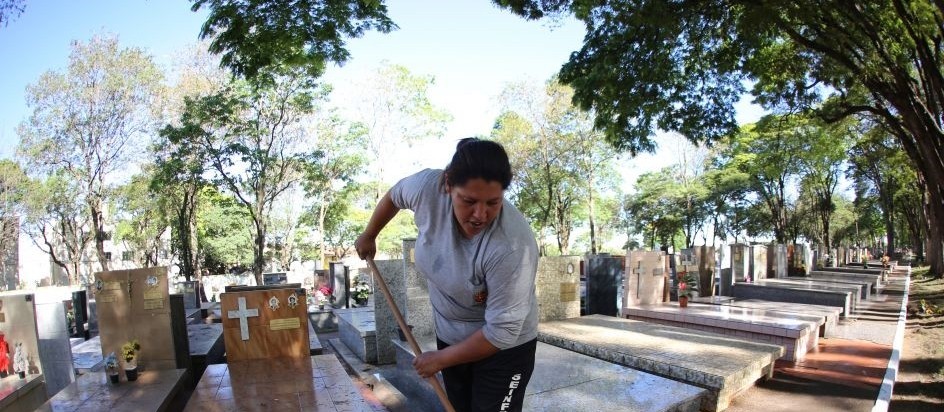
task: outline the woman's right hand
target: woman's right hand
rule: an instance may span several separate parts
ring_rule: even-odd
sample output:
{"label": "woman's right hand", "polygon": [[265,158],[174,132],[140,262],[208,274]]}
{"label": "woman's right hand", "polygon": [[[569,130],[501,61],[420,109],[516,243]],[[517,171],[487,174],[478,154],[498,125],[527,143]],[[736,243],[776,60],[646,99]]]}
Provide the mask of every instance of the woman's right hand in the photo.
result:
{"label": "woman's right hand", "polygon": [[354,245],[360,259],[364,260],[368,258],[372,259],[375,255],[376,251],[376,242],[375,238],[366,234],[362,233],[356,240]]}

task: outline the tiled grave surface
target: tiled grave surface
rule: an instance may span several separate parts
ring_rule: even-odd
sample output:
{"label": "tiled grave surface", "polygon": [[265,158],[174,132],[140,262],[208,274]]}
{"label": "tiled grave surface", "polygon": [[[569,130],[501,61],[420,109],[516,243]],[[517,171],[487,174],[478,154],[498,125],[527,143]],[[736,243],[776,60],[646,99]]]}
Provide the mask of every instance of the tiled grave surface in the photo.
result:
{"label": "tiled grave surface", "polygon": [[785,350],[784,360],[791,361],[802,359],[807,350],[814,348],[818,342],[818,329],[826,321],[821,317],[804,315],[786,312],[730,306],[706,305],[694,305],[684,308],[674,305],[652,305],[636,308],[623,308],[623,316],[632,319],[712,332],[727,336],[783,346]]}
{"label": "tiled grave surface", "polygon": [[[527,389],[523,410],[528,411],[641,411],[649,412],[664,411],[698,411],[704,397],[709,395],[707,390],[591,357],[583,354],[538,342],[535,358],[535,368]],[[398,342],[398,368],[390,381],[412,400],[421,397],[423,402],[412,407],[425,411],[438,411],[443,410],[431,388],[417,376],[412,367],[413,354],[406,343]],[[424,351],[435,349],[432,341],[422,346]]]}
{"label": "tiled grave surface", "polygon": [[664,411],[698,411],[703,397],[707,396],[707,390],[657,376],[539,342],[533,376],[527,388],[523,409],[531,411],[643,411],[647,412]]}
{"label": "tiled grave surface", "polygon": [[102,369],[103,365],[102,363],[103,359],[99,335],[80,343],[72,347],[73,361],[73,365],[79,374]]}
{"label": "tiled grave surface", "polygon": [[208,366],[186,406],[185,411],[203,412],[210,411],[365,411],[385,410],[365,401],[336,357],[332,355],[316,355],[309,358],[288,358],[260,359]]}
{"label": "tiled grave surface", "polygon": [[377,361],[377,351],[376,328],[373,310],[355,310],[337,310],[339,337],[344,344],[364,362],[373,363]]}
{"label": "tiled grave surface", "polygon": [[544,323],[539,325],[539,340],[543,342],[650,373],[708,389],[708,395],[703,398],[701,408],[710,411],[723,410],[738,393],[751,386],[759,379],[770,376],[775,360],[783,355],[784,349],[780,346],[742,340],[707,332],[599,315],[592,315],[573,319]]}
{"label": "tiled grave surface", "polygon": [[733,296],[738,299],[755,299],[771,301],[834,306],[840,308],[843,317],[850,315],[852,292],[846,292],[829,290],[815,289],[798,285],[774,284],[764,284],[740,282],[736,282],[733,287]]}
{"label": "tiled grave surface", "polygon": [[21,379],[15,374],[11,374],[4,378],[0,379],[0,411],[13,410],[33,409],[37,405],[41,404],[46,395],[42,374],[27,374],[25,379]]}
{"label": "tiled grave surface", "polygon": [[133,382],[126,382],[123,375],[119,384],[111,384],[105,372],[93,372],[79,377],[71,384],[58,393],[37,410],[44,412],[65,412],[106,411],[113,412],[164,411],[182,385],[187,372],[183,369],[173,369],[171,370],[148,370],[140,372],[138,379]]}
{"label": "tiled grave surface", "polygon": [[690,301],[690,305],[699,303],[704,304],[722,305],[787,312],[820,317],[824,321],[820,328],[819,336],[824,337],[831,336],[837,325],[841,310],[836,307],[794,303],[774,302],[759,300],[743,300],[726,297],[702,297]]}

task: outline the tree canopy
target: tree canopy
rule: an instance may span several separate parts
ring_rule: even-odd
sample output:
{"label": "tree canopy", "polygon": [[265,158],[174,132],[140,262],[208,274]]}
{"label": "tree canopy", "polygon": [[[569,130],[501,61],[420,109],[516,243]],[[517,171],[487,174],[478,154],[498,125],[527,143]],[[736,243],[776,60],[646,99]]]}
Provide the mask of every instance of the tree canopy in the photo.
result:
{"label": "tree canopy", "polygon": [[616,147],[634,152],[653,149],[652,137],[656,129],[677,131],[697,142],[713,142],[737,130],[733,108],[748,84],[753,83],[752,93],[765,108],[781,111],[818,108],[824,118],[834,120],[852,115],[867,116],[885,125],[901,144],[919,172],[929,196],[929,257],[932,273],[944,273],[941,227],[944,220],[944,52],[944,4],[927,1],[906,2],[883,0],[823,3],[819,1],[759,2],[740,0],[681,1],[653,0],[629,0],[601,2],[593,0],[495,0],[498,4],[528,19],[569,12],[586,24],[586,34],[582,48],[574,53],[560,71],[560,80],[575,89],[574,100],[584,108],[596,110],[596,125]]}

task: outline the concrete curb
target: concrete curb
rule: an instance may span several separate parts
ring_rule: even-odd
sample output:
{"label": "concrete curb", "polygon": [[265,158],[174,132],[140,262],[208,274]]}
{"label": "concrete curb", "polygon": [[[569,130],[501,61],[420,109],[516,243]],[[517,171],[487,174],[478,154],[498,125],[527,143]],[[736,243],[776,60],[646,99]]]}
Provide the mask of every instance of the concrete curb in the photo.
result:
{"label": "concrete curb", "polygon": [[902,351],[906,323],[907,307],[910,289],[911,275],[911,267],[909,266],[905,281],[903,297],[899,314],[895,337],[893,341],[892,350],[884,378],[875,403],[871,411],[874,412],[887,412],[893,393],[894,384],[897,378]]}

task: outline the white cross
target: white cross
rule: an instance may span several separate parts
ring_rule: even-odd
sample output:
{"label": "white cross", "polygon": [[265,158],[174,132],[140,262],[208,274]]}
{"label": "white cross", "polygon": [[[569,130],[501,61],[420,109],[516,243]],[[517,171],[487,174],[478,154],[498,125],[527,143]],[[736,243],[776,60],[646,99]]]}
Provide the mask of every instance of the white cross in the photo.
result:
{"label": "white cross", "polygon": [[227,315],[229,319],[233,319],[238,318],[240,325],[241,340],[249,340],[248,326],[247,319],[250,317],[255,317],[259,316],[257,308],[249,309],[246,308],[246,297],[238,297],[238,310],[232,310],[228,311]]}

